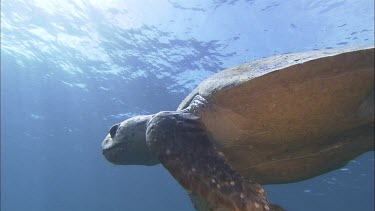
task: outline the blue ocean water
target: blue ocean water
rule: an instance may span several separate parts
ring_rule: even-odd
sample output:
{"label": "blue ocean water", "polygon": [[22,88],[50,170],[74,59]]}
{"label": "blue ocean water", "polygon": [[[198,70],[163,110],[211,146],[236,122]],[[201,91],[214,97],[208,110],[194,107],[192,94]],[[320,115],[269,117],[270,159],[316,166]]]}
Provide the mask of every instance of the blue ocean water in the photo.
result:
{"label": "blue ocean water", "polygon": [[[76,211],[80,210],[101,211],[190,211],[194,210],[186,193],[161,165],[151,167],[139,166],[115,166],[106,161],[101,154],[101,143],[110,126],[134,115],[155,113],[161,110],[174,110],[188,93],[205,78],[223,69],[260,58],[290,52],[374,44],[374,0],[368,0],[292,0],[288,1],[276,0],[183,0],[119,0],[107,1],[91,0],[85,1],[1,0],[1,211]],[[374,152],[367,152],[340,169],[306,181],[290,184],[265,186],[273,203],[279,204],[291,211],[339,211],[374,210]]]}

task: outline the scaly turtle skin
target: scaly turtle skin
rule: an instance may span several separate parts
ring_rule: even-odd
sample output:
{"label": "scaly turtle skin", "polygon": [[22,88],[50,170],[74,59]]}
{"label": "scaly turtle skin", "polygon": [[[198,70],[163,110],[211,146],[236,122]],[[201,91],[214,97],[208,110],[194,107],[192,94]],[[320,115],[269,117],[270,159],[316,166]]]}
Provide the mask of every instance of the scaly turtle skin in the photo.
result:
{"label": "scaly turtle skin", "polygon": [[112,127],[102,145],[104,156],[112,163],[123,165],[154,165],[160,163],[170,172],[189,193],[194,206],[199,210],[242,210],[284,210],[276,205],[270,205],[266,196],[266,192],[259,184],[289,183],[307,179],[341,167],[349,161],[364,152],[374,150],[374,46],[358,48],[306,52],[270,57],[225,70],[206,79],[181,103],[176,112],[162,112],[152,115],[134,117]]}

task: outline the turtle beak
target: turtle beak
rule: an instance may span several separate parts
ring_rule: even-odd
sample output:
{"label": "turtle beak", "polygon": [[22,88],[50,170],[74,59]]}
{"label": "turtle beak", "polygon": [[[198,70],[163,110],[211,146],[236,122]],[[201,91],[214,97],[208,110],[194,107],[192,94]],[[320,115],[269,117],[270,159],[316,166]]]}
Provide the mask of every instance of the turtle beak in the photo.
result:
{"label": "turtle beak", "polygon": [[102,151],[104,155],[105,150],[110,148],[112,147],[114,143],[112,137],[110,135],[109,133],[105,138],[102,143]]}
{"label": "turtle beak", "polygon": [[117,124],[112,126],[108,134],[104,139],[102,143],[102,153],[106,159],[110,162],[114,164],[122,165],[124,163],[124,159],[126,159],[126,155],[128,154],[125,147],[126,143],[125,142],[121,142],[121,138],[117,137],[120,124]]}
{"label": "turtle beak", "polygon": [[105,138],[102,143],[102,153],[105,158],[110,162],[114,164],[121,164],[120,160],[119,162],[120,157],[119,157],[121,153],[119,151],[123,150],[119,147],[119,144],[116,144],[110,134],[108,134]]}
{"label": "turtle beak", "polygon": [[113,125],[110,130],[109,133],[105,138],[102,143],[102,147],[103,155],[105,150],[111,148],[114,144],[113,138],[116,136],[117,132],[118,129],[120,124],[115,124],[117,125]]}

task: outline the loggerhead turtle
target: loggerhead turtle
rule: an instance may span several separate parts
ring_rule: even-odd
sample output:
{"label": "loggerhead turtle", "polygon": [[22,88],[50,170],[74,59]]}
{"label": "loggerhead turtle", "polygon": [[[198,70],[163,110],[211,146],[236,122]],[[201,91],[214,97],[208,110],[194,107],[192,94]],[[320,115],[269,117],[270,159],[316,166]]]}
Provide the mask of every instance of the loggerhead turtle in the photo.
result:
{"label": "loggerhead turtle", "polygon": [[199,210],[282,210],[282,208],[268,203],[265,190],[258,184],[288,183],[304,180],[342,167],[349,161],[364,152],[374,150],[374,46],[357,48],[337,49],[288,54],[261,59],[219,72],[204,81],[185,98],[176,111],[164,111],[153,115],[137,116],[126,120],[112,127],[102,144],[103,154],[112,163],[122,165],[154,165],[161,163],[188,192],[195,207]]}

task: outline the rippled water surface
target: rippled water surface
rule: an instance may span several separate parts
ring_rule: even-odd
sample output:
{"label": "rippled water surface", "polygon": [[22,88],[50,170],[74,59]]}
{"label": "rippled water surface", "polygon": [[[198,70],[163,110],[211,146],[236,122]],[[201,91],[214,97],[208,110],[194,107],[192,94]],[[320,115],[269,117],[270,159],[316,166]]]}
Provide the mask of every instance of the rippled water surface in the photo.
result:
{"label": "rippled water surface", "polygon": [[[190,211],[194,210],[186,193],[161,165],[152,167],[134,166],[113,166],[101,156],[101,142],[111,125],[133,115],[154,113],[163,110],[174,110],[185,96],[206,77],[231,66],[264,57],[291,52],[374,44],[374,0],[309,0],[303,1],[261,0],[174,0],[58,1],[36,0],[32,1],[2,0],[1,8],[1,210],[7,211],[40,210],[67,211],[89,210],[96,211],[149,211]],[[355,159],[343,168],[306,181],[292,184],[266,186],[272,202],[282,205],[290,211],[338,210],[342,211],[365,210],[374,210],[374,152],[369,152]]]}

